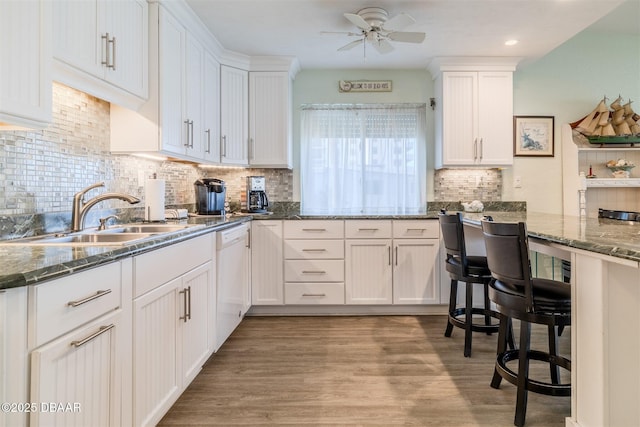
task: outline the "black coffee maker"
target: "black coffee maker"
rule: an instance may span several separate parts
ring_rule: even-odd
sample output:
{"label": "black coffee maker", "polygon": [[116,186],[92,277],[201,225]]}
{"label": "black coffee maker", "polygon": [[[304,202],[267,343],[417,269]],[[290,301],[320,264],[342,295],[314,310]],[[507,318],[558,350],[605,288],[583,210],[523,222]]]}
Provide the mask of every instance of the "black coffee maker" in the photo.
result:
{"label": "black coffee maker", "polygon": [[198,215],[225,215],[225,210],[224,206],[226,194],[226,187],[224,181],[214,178],[204,178],[196,181],[194,184],[196,195],[196,207]]}
{"label": "black coffee maker", "polygon": [[246,198],[247,202],[247,212],[254,213],[266,213],[269,205],[268,198],[265,191],[266,184],[264,176],[248,176],[247,179]]}

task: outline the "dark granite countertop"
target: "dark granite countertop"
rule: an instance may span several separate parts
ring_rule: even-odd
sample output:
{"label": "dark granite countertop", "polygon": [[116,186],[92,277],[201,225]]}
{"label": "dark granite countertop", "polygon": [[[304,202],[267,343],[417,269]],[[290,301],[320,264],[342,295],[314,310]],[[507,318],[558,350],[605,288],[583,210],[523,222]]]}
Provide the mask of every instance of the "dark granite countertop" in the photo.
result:
{"label": "dark granite countertop", "polygon": [[484,215],[491,215],[494,221],[501,222],[526,222],[529,236],[569,247],[629,260],[640,262],[640,222],[622,221],[610,219],[590,218],[584,218],[554,214],[530,212],[486,212],[482,213],[464,213],[465,221],[478,226]]}
{"label": "dark granite countertop", "polygon": [[35,284],[94,267],[175,243],[217,230],[221,230],[242,222],[249,221],[252,217],[242,216],[232,216],[230,217],[199,217],[178,221],[171,221],[177,223],[201,224],[205,227],[198,227],[164,236],[160,235],[135,244],[113,246],[83,245],[33,245],[14,243],[0,244],[0,289],[4,289]]}
{"label": "dark granite countertop", "polygon": [[[146,240],[136,244],[117,246],[83,246],[79,245],[49,246],[35,246],[16,244],[0,244],[0,289],[24,286],[39,283],[158,248],[253,219],[285,219],[289,220],[302,219],[437,219],[437,211],[430,211],[423,215],[395,216],[309,216],[301,215],[295,209],[267,215],[235,215],[224,217],[191,217],[187,220],[181,220],[180,223],[203,224],[203,228],[188,229],[183,232]],[[570,247],[640,262],[640,223],[606,219],[588,218],[582,220],[577,217],[531,212],[486,211],[482,213],[464,213],[465,221],[477,226],[485,215],[491,215],[495,221],[508,222],[526,221],[530,236]]]}

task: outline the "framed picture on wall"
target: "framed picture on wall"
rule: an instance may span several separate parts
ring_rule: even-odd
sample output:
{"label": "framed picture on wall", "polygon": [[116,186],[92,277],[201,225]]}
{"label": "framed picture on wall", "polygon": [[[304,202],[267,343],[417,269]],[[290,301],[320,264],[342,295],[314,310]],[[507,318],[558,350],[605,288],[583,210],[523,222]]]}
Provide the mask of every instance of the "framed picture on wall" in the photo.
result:
{"label": "framed picture on wall", "polygon": [[554,157],[554,116],[514,116],[514,156]]}

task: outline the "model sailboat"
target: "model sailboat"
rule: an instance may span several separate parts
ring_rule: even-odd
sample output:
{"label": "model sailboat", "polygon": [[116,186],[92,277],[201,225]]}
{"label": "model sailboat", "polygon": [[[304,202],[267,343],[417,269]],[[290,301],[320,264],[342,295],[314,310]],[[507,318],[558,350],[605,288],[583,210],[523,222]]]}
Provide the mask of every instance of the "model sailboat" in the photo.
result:
{"label": "model sailboat", "polygon": [[608,108],[606,104],[606,97],[599,102],[594,110],[583,119],[571,125],[573,128],[587,137],[590,142],[597,143],[602,143],[606,142],[615,143],[627,143],[640,142],[640,115],[634,112],[631,106],[632,101],[630,100],[623,105],[621,96],[619,96]]}

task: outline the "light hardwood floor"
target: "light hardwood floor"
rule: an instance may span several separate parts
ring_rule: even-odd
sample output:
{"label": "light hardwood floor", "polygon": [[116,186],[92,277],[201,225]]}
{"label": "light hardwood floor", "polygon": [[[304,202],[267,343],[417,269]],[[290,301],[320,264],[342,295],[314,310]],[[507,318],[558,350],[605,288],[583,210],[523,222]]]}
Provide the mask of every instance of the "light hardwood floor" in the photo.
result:
{"label": "light hardwood floor", "polygon": [[[463,331],[455,327],[452,338],[444,338],[446,316],[373,316],[335,317],[247,317],[217,353],[210,358],[199,375],[162,420],[160,426],[195,425],[219,426],[302,425],[388,426],[397,425],[438,426],[513,426],[516,388],[504,380],[499,391],[489,387],[493,371],[496,335],[474,333],[471,358],[463,357]],[[565,426],[564,418],[570,414],[570,398],[544,396],[530,392],[526,426]],[[534,329],[533,348],[546,349],[546,329]],[[570,327],[560,339],[561,354],[569,355]],[[570,373],[563,371],[563,382]]]}

